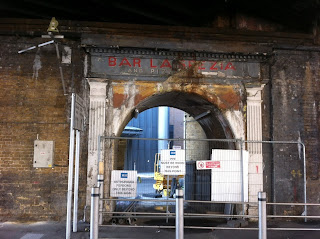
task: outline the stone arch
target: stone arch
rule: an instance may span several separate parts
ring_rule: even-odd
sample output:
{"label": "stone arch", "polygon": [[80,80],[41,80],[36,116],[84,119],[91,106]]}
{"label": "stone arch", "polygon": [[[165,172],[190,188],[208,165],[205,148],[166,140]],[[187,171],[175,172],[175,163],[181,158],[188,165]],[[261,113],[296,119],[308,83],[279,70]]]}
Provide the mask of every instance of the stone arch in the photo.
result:
{"label": "stone arch", "polygon": [[[200,119],[198,121],[206,133],[208,138],[219,139],[231,139],[243,137],[245,132],[245,125],[243,103],[244,98],[243,93],[243,86],[239,84],[233,84],[225,85],[212,82],[207,82],[201,83],[190,78],[170,78],[163,82],[121,81],[115,81],[95,80],[89,81],[90,87],[90,113],[92,117],[90,122],[95,122],[96,126],[89,127],[89,146],[94,144],[98,134],[107,136],[120,136],[124,128],[131,119],[135,108],[141,112],[150,108],[160,106],[169,106],[177,108],[186,112],[194,117],[207,111],[211,111],[209,115]],[[110,145],[111,139],[106,144],[102,144],[101,157],[104,161],[104,177],[110,179],[111,171],[117,167],[117,150],[118,144],[116,139]],[[96,181],[97,173],[97,158],[98,152],[95,147],[89,147],[88,168],[88,182],[87,191],[90,192],[90,188]],[[231,143],[220,148],[237,149],[237,144]],[[104,192],[108,195],[110,185],[105,184],[105,188]],[[96,88],[101,88],[102,93],[95,91]],[[208,148],[214,148],[210,143]],[[91,198],[87,196],[87,201]]]}
{"label": "stone arch", "polygon": [[123,122],[120,128],[119,132],[121,132],[127,124],[132,118],[135,110],[142,112],[151,108],[155,107],[164,106],[173,107],[181,110],[189,114],[193,117],[195,117],[205,112],[209,112],[209,114],[199,119],[198,122],[202,127],[206,134],[207,138],[224,139],[233,139],[234,135],[232,130],[227,119],[223,115],[221,111],[213,104],[206,99],[199,95],[195,93],[191,93],[180,91],[171,91],[169,92],[161,93],[152,95],[138,103],[132,111],[130,116]]}
{"label": "stone arch", "polygon": [[[205,116],[197,120],[206,135],[206,139],[234,139],[235,137],[228,121],[221,111],[217,107],[217,106],[210,102],[201,95],[182,91],[170,91],[162,93],[154,94],[141,101],[131,109],[127,115],[123,117],[124,119],[116,136],[120,136],[125,127],[134,116],[135,112],[136,111],[140,113],[149,109],[162,106],[177,108],[187,113],[194,118],[199,115],[206,113]],[[216,148],[235,149],[236,145],[232,142],[228,143],[219,143],[211,141],[206,143],[208,157],[210,157],[211,149]],[[114,161],[113,165],[118,169],[122,169],[120,165],[124,165],[124,158],[119,160],[118,150],[113,150],[114,154],[113,157]],[[115,145],[116,148],[119,145]]]}

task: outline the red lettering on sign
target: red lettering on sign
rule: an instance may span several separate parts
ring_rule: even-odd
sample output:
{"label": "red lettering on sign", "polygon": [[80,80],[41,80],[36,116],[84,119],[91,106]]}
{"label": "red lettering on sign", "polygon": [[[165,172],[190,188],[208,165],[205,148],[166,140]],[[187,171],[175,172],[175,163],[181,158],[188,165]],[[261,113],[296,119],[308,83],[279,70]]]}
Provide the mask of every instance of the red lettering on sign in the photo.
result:
{"label": "red lettering on sign", "polygon": [[206,68],[204,66],[204,62],[201,62],[201,63],[198,68],[200,70],[205,70]]}
{"label": "red lettering on sign", "polygon": [[220,163],[220,161],[207,161],[206,164],[206,168],[210,168],[208,169],[213,168],[221,168]]}
{"label": "red lettering on sign", "polygon": [[109,66],[113,67],[116,66],[116,61],[118,60],[114,57],[109,57],[108,62]]}
{"label": "red lettering on sign", "polygon": [[[159,68],[163,68],[164,74],[170,74],[170,69],[172,69],[172,65],[171,60],[165,59],[160,62],[160,59],[151,59],[129,58],[123,57],[125,58],[119,58],[110,56],[107,61],[108,67],[127,67],[131,68],[132,67],[136,68],[135,73],[142,72],[140,67],[149,67],[145,65],[150,59],[150,66],[149,64],[150,70]],[[222,71],[231,70],[235,71],[236,67],[234,62],[209,61],[204,61],[184,60],[179,60],[179,63],[178,67],[182,69],[194,67],[197,63],[197,69],[201,71],[206,70],[216,71],[220,70]]]}
{"label": "red lettering on sign", "polygon": [[230,61],[226,66],[225,69],[226,71],[228,69],[235,70],[235,68]]}
{"label": "red lettering on sign", "polygon": [[141,59],[135,58],[133,60],[133,67],[136,67],[136,65],[139,67],[141,67]]}
{"label": "red lettering on sign", "polygon": [[191,68],[194,63],[194,61],[189,61],[188,65],[190,69],[190,66]]}
{"label": "red lettering on sign", "polygon": [[166,58],[162,63],[160,67],[161,68],[167,67],[170,68],[172,67],[170,63]]}
{"label": "red lettering on sign", "polygon": [[180,64],[184,67],[182,68],[186,68],[186,65],[184,60],[180,61]]}
{"label": "red lettering on sign", "polygon": [[119,66],[126,65],[131,67],[131,65],[127,59],[125,58],[123,58],[123,59],[119,65]]}
{"label": "red lettering on sign", "polygon": [[219,69],[215,67],[217,63],[218,62],[213,62],[211,68],[210,66],[210,70],[217,70]]}
{"label": "red lettering on sign", "polygon": [[153,68],[157,68],[157,66],[154,66],[153,63],[153,59],[150,59],[150,67]]}

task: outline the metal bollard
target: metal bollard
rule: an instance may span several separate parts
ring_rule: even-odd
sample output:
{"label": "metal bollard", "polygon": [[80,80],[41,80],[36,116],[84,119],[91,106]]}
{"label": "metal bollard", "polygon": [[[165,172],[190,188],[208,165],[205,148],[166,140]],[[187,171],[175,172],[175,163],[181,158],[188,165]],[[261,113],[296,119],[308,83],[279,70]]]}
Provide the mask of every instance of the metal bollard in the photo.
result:
{"label": "metal bollard", "polygon": [[98,239],[98,231],[99,209],[99,195],[100,197],[99,191],[99,187],[93,187],[91,193],[91,206],[90,225],[90,239]]}
{"label": "metal bollard", "polygon": [[[103,193],[104,181],[104,175],[99,174],[98,177],[98,185],[97,185],[99,188],[100,199],[103,197]],[[103,216],[101,212],[99,215],[99,225],[102,225],[103,221]],[[99,201],[99,211],[102,211],[103,209],[103,202],[104,201],[100,200]]]}
{"label": "metal bollard", "polygon": [[183,239],[184,237],[184,209],[183,190],[181,189],[176,189],[176,239]]}
{"label": "metal bollard", "polygon": [[266,206],[266,193],[264,192],[258,192],[259,213],[259,239],[267,239],[267,223]]}

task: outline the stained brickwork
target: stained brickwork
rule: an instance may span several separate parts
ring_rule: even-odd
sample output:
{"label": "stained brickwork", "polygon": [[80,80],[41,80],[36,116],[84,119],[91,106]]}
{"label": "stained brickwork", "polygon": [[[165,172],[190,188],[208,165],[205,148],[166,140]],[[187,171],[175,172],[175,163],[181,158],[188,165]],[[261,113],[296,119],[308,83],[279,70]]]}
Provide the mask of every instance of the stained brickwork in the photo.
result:
{"label": "stained brickwork", "polygon": [[[317,197],[318,191],[314,188],[318,182],[319,152],[318,154],[319,142],[319,110],[318,106],[319,96],[319,82],[320,77],[319,70],[319,53],[296,51],[277,51],[274,59],[275,63],[272,68],[272,140],[289,140],[296,141],[301,139],[306,145],[307,173],[307,192],[308,202]],[[302,157],[294,153],[298,150],[296,145],[278,145],[273,148],[274,152],[275,201],[280,202],[286,201],[299,202],[303,202],[303,162]],[[316,210],[310,210],[310,213],[316,213]]]}
{"label": "stained brickwork", "polygon": [[[183,92],[190,95],[194,94],[207,100],[221,111],[233,111],[238,110],[244,113],[244,122],[246,114],[245,85],[264,85],[263,92],[262,118],[263,140],[302,140],[306,146],[307,172],[307,192],[308,202],[317,202],[319,198],[319,146],[320,128],[319,82],[320,76],[319,65],[320,59],[319,46],[313,44],[318,42],[312,35],[288,33],[263,34],[262,30],[245,35],[243,30],[238,37],[237,32],[207,29],[187,29],[176,27],[171,28],[158,26],[134,27],[100,23],[89,26],[84,23],[60,22],[60,30],[69,36],[60,43],[72,47],[72,64],[62,65],[67,95],[64,95],[54,46],[50,45],[20,54],[17,51],[47,41],[40,37],[47,27],[47,21],[29,20],[26,27],[22,21],[6,22],[1,26],[0,50],[0,220],[64,220],[66,215],[66,199],[67,191],[70,102],[70,96],[73,91],[84,98],[88,106],[88,96],[89,87],[84,76],[89,67],[84,59],[85,52],[81,45],[81,33],[105,33],[101,38],[86,37],[88,44],[109,47],[121,39],[121,43],[127,47],[165,48],[182,51],[203,51],[229,53],[239,52],[239,58],[244,54],[267,54],[269,59],[261,69],[261,75],[254,83],[249,80],[235,79],[228,81],[219,78],[217,82],[203,82],[188,72],[185,78],[172,77],[161,85],[156,82],[132,81],[127,89],[124,81],[111,82],[106,79],[97,79],[107,83],[107,95],[106,125],[114,123],[120,125],[126,123],[119,120],[120,116],[129,120],[130,108],[123,112],[126,105],[136,105],[144,99],[153,108],[160,98],[150,96],[162,93],[168,93],[161,99],[167,106],[176,100],[176,92]],[[264,185],[270,201],[285,202],[303,202],[303,164],[300,151],[296,146],[283,145],[267,146],[263,145]],[[51,140],[55,142],[54,168],[33,168],[33,141],[38,138],[42,140]],[[81,150],[79,209],[84,209],[86,196],[88,143],[87,128],[83,135]],[[238,126],[243,124],[236,117],[233,123]],[[292,210],[297,214],[302,214],[302,208]],[[278,208],[280,213],[289,213],[287,209]],[[230,128],[224,125],[224,128],[230,136]],[[186,110],[190,107],[187,100],[184,106]],[[317,210],[310,210],[308,214],[317,213]],[[192,109],[197,110],[201,104]],[[246,28],[244,23],[242,30]]]}
{"label": "stained brickwork", "polygon": [[[81,74],[83,65],[79,50],[73,53],[73,58],[74,65],[63,65],[63,71],[68,95],[64,95],[60,77],[55,48],[51,45],[29,51],[18,55],[18,51],[39,43],[46,41],[40,37],[35,38],[1,37],[0,74],[0,180],[0,221],[11,220],[62,220],[66,214],[66,202],[68,175],[68,159],[70,116],[70,92],[77,92],[81,94],[83,86]],[[53,168],[33,168],[34,141],[37,137],[41,140],[52,140],[55,144]],[[82,143],[80,183],[80,195],[84,195],[86,179],[86,143]],[[79,197],[80,216],[84,207],[84,197]]]}
{"label": "stained brickwork", "polygon": [[[189,161],[206,160],[210,159],[209,144],[208,142],[204,141],[186,141],[186,150],[187,148],[186,156],[186,160]],[[194,118],[187,115],[186,119],[185,117],[186,123],[186,138],[189,139],[205,139],[206,137],[205,133],[200,125]]]}

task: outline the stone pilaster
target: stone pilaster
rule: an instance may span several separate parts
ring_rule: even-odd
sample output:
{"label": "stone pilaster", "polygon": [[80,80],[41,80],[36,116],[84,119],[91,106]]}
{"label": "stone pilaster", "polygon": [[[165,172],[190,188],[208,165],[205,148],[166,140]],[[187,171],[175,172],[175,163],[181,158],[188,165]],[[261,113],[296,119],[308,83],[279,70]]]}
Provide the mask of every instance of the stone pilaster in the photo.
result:
{"label": "stone pilaster", "polygon": [[[262,87],[247,88],[247,141],[262,141],[262,114],[261,105],[262,101],[261,96]],[[257,202],[257,196],[259,191],[263,191],[263,166],[262,147],[262,143],[248,143],[247,148],[249,152],[248,178],[249,188],[249,202]],[[249,214],[257,214],[257,208],[250,206],[249,210]]]}
{"label": "stone pilaster", "polygon": [[[103,136],[105,131],[106,111],[106,83],[102,82],[93,82],[89,80],[90,90],[90,98],[89,121],[89,126],[88,149],[88,157],[87,180],[87,205],[90,205],[90,201],[91,189],[94,185],[97,185],[98,163],[98,135]],[[101,144],[101,157],[103,160],[104,150],[103,144]]]}

